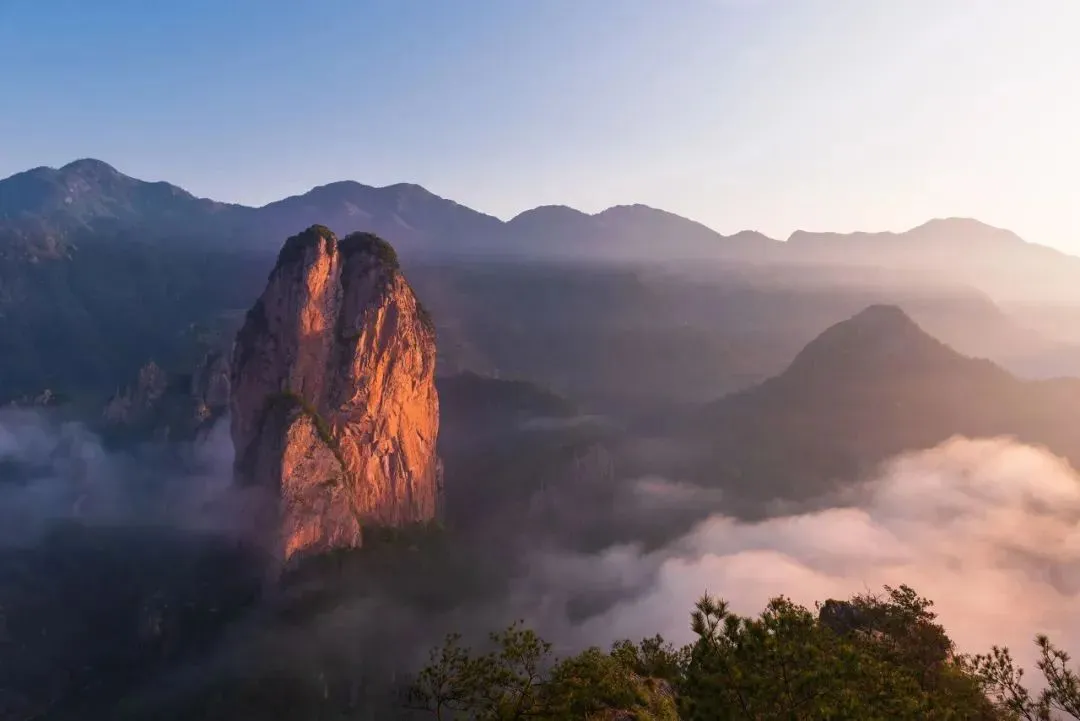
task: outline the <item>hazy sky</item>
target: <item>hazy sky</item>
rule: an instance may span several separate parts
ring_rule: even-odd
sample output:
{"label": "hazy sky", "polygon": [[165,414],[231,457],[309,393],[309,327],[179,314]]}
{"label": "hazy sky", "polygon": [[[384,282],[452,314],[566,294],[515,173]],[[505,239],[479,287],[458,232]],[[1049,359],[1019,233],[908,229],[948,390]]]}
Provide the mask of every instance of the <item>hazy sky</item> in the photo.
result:
{"label": "hazy sky", "polygon": [[617,203],[641,202],[690,216],[726,233],[749,227],[783,238],[793,230],[905,229],[934,216],[971,216],[1015,230],[1028,239],[1080,251],[1080,0],[308,0],[184,0],[0,0],[0,177],[37,165],[60,165],[79,157],[98,157],[137,177],[168,180],[215,199],[259,204],[345,177],[378,185],[407,180],[504,219],[536,204],[563,203],[592,212]]}

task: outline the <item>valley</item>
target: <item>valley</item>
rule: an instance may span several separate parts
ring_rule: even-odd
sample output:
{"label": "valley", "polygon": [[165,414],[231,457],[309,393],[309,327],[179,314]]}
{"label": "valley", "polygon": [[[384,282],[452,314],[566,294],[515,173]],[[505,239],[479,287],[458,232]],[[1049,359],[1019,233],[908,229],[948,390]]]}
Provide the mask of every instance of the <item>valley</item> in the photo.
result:
{"label": "valley", "polygon": [[[797,235],[783,243],[749,232],[726,238],[676,215],[627,205],[592,216],[565,208],[537,208],[504,223],[407,184],[380,188],[337,182],[258,209],[201,200],[171,185],[134,180],[95,160],[0,180],[0,371],[3,507],[10,541],[0,557],[0,600],[8,642],[0,651],[0,685],[19,712],[51,718],[253,718],[287,706],[293,718],[413,718],[403,699],[426,650],[452,629],[476,633],[525,617],[561,641],[648,596],[678,551],[718,517],[746,526],[859,506],[871,480],[898,457],[947,446],[957,438],[1008,439],[1080,464],[1080,440],[1072,420],[1080,393],[1080,346],[1060,328],[1072,299],[1017,296],[1002,285],[1001,268],[956,265],[956,255],[1003,246],[1034,265],[1050,252],[973,221],[938,221],[895,237]],[[623,570],[604,575],[598,560],[629,553]],[[653,714],[668,702],[646,693]],[[940,251],[914,257],[928,243]]]}

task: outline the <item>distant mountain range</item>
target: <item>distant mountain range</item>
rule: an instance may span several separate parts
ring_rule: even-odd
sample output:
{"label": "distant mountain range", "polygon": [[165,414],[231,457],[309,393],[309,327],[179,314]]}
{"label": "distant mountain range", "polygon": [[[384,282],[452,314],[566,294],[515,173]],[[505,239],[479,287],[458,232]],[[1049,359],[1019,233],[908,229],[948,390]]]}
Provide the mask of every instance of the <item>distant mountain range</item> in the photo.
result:
{"label": "distant mountain range", "polygon": [[592,215],[559,205],[531,209],[505,222],[408,183],[374,187],[351,181],[335,182],[256,208],[198,198],[173,184],[132,179],[100,160],[81,159],[57,169],[40,167],[0,180],[0,231],[9,247],[19,238],[23,249],[39,255],[56,255],[70,243],[104,235],[127,236],[144,242],[172,240],[196,245],[237,250],[274,250],[283,238],[319,222],[341,234],[364,229],[390,240],[404,257],[497,256],[512,258],[579,258],[677,261],[704,260],[765,263],[826,264],[904,268],[966,282],[1003,301],[1034,299],[1080,303],[1080,260],[1045,246],[1028,243],[1011,232],[965,218],[936,219],[903,233],[814,233],[798,230],[783,242],[749,230],[726,237],[697,222],[643,205],[620,205]]}
{"label": "distant mountain range", "polygon": [[1017,373],[1033,376],[1080,375],[1080,333],[1070,331],[1080,308],[1080,259],[1024,241],[1014,234],[968,219],[935,220],[904,233],[841,235],[797,232],[784,242],[750,231],[725,236],[686,218],[642,205],[619,206],[591,215],[561,205],[535,208],[504,222],[407,183],[378,188],[350,181],[336,182],[257,208],[200,199],[175,185],[132,179],[102,161],[83,159],[59,168],[37,168],[0,180],[0,400],[39,395],[45,387],[70,396],[84,390],[111,396],[152,359],[171,371],[191,369],[208,346],[227,344],[236,324],[259,290],[285,237],[318,222],[339,232],[372,231],[393,243],[415,288],[436,318],[442,372],[485,372],[539,383],[586,405],[629,406],[681,403],[746,387],[780,371],[816,333],[871,303],[898,303],[931,332],[968,354],[990,357]]}
{"label": "distant mountain range", "polygon": [[[1047,448],[1080,468],[1080,347],[1054,337],[1052,318],[1035,330],[1012,311],[1018,300],[1037,318],[1048,301],[1065,307],[1058,320],[1080,307],[1080,261],[972,220],[938,220],[901,234],[795,234],[786,242],[747,232],[726,237],[680,216],[638,205],[587,215],[566,207],[541,207],[504,222],[407,184],[377,188],[341,181],[257,209],[197,198],[173,185],[135,180],[98,161],[81,160],[59,169],[39,168],[0,181],[0,400],[52,407],[59,420],[96,418],[106,440],[119,444],[197,436],[224,412],[231,341],[288,235],[318,221],[342,233],[364,229],[388,238],[400,252],[407,279],[435,323],[447,521],[495,552],[485,556],[447,537],[420,555],[407,534],[358,565],[330,558],[334,579],[350,579],[351,602],[411,599],[426,610],[458,609],[460,597],[486,604],[504,591],[530,590],[526,570],[505,562],[518,542],[547,558],[551,540],[591,555],[632,544],[646,552],[669,544],[713,510],[747,518],[767,512],[776,500],[810,506],[873,475],[880,463],[905,452],[931,448],[958,434],[978,438],[1006,435]],[[35,707],[83,718],[119,699],[158,700],[177,717],[197,717],[182,700],[188,689],[202,690],[201,654],[220,660],[220,634],[237,630],[241,653],[272,651],[309,632],[303,619],[332,616],[344,599],[314,575],[275,594],[268,612],[239,617],[263,577],[238,543],[189,545],[169,527],[137,533],[110,523],[98,528],[65,525],[31,549],[9,547],[0,554],[0,573],[10,578],[2,603],[18,643],[0,644],[6,701],[25,693]],[[213,480],[181,447],[140,446],[136,451],[92,458],[64,430],[42,471],[20,460],[0,468],[12,483],[30,475],[77,472],[79,496],[104,473],[105,489],[164,487]],[[566,601],[571,621],[608,609],[611,584],[597,583]],[[397,626],[414,635],[414,615],[405,613],[378,648],[398,649]],[[316,690],[354,700],[356,675]],[[246,676],[236,689],[246,700],[260,676]],[[210,677],[208,705],[223,698]],[[634,577],[616,589],[638,588]]]}
{"label": "distant mountain range", "polygon": [[874,305],[825,330],[802,350],[782,373],[750,388],[709,403],[679,419],[664,435],[677,447],[675,467],[653,469],[733,491],[734,495],[756,504],[780,498],[811,498],[873,475],[878,464],[903,452],[931,448],[957,435],[973,438],[1013,437],[1022,442],[1041,446],[1080,465],[1080,438],[1075,421],[1075,410],[1080,404],[1080,379],[1022,381],[990,361],[966,357],[928,334],[896,306]]}

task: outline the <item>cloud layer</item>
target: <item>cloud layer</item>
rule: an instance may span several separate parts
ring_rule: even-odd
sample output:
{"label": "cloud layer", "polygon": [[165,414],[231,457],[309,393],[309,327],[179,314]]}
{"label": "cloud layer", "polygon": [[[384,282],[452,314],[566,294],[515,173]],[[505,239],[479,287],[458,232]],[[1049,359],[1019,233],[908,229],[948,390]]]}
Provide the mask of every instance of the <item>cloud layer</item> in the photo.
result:
{"label": "cloud layer", "polygon": [[80,423],[59,421],[37,411],[1,409],[0,414],[0,545],[33,542],[39,531],[58,520],[75,520],[85,524],[164,526],[187,530],[249,535],[252,505],[268,500],[257,490],[239,490],[232,486],[233,452],[227,420],[220,422],[194,444],[149,445],[123,450],[106,450],[100,438]]}
{"label": "cloud layer", "polygon": [[[1008,644],[1022,662],[1032,659],[1032,635],[1042,631],[1069,648],[1080,649],[1080,620],[1075,613],[1080,595],[1080,478],[1065,462],[1042,450],[1005,439],[974,440],[957,437],[933,449],[898,457],[884,466],[880,475],[854,490],[847,506],[747,523],[714,514],[673,546],[640,560],[655,570],[655,585],[643,596],[620,603],[587,625],[586,637],[638,636],[655,630],[680,641],[689,639],[688,614],[694,601],[706,590],[729,600],[737,612],[755,615],[771,597],[782,594],[811,607],[813,602],[906,583],[934,601],[940,618],[961,651],[979,652],[994,644]],[[595,559],[605,573],[640,573],[640,565],[626,563],[626,549]]]}
{"label": "cloud layer", "polygon": [[[496,563],[487,573],[506,577],[508,594],[423,614],[387,594],[344,596],[296,632],[268,640],[288,645],[309,666],[303,647],[320,656],[356,651],[361,638],[390,636],[420,654],[445,629],[477,635],[521,617],[554,641],[559,651],[660,633],[677,643],[690,640],[689,611],[704,591],[726,598],[740,614],[757,614],[771,597],[783,594],[810,607],[816,602],[907,583],[935,602],[939,617],[962,652],[982,652],[994,644],[1008,645],[1025,666],[1034,659],[1033,635],[1043,632],[1068,649],[1080,650],[1080,480],[1067,463],[1045,451],[1010,440],[955,438],[933,449],[906,454],[885,464],[877,476],[855,487],[831,508],[778,515],[759,522],[740,521],[717,511],[659,550],[645,552],[638,543],[612,545],[598,553],[583,553],[558,544],[559,524],[552,524],[550,540],[526,535],[523,559]],[[0,473],[8,474],[0,488],[0,543],[32,540],[33,524],[65,517],[104,523],[134,519],[193,530],[241,530],[248,498],[230,488],[232,450],[224,425],[180,457],[153,458],[106,452],[82,427],[51,424],[34,414],[0,413]],[[654,478],[621,484],[604,508],[574,510],[632,531],[646,518],[701,518],[724,505],[723,493]],[[416,638],[405,644],[402,634],[410,628]],[[156,489],[140,500],[139,488]]]}

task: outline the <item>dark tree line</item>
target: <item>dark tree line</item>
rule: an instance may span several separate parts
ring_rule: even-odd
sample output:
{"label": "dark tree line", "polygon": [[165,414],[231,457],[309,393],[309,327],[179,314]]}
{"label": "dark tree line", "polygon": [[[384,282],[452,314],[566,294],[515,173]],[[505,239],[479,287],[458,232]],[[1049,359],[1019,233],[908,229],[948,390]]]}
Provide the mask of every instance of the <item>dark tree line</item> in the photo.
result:
{"label": "dark tree line", "polygon": [[549,644],[519,623],[490,637],[490,648],[480,653],[464,647],[459,636],[451,635],[416,678],[409,691],[409,706],[443,721],[470,719],[481,721],[677,721],[777,720],[814,721],[827,719],[1041,721],[1056,718],[1080,718],[1080,682],[1067,654],[1040,635],[1042,691],[1030,691],[1007,649],[994,647],[987,655],[961,656],[932,612],[932,603],[904,585],[879,595],[858,595],[848,601],[828,601],[813,611],[782,597],[774,599],[757,618],[735,615],[725,602],[705,595],[690,614],[695,641],[679,649],[658,636],[635,643],[620,640],[608,652],[595,647],[566,659],[554,659]]}

